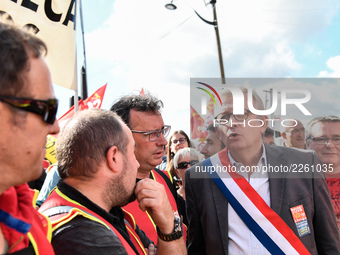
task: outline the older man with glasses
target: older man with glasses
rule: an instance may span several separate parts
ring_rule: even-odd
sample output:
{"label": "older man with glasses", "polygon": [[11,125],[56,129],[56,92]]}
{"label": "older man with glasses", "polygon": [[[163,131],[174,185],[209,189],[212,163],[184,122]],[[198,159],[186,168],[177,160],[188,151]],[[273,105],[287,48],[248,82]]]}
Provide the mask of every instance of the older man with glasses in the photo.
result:
{"label": "older man with glasses", "polygon": [[305,129],[303,125],[300,121],[296,119],[292,119],[291,121],[287,121],[284,130],[281,134],[281,135],[283,139],[283,146],[301,149],[305,149]]}
{"label": "older man with glasses", "polygon": [[315,151],[328,171],[326,173],[328,188],[329,188],[332,201],[337,220],[338,227],[340,230],[340,118],[337,116],[331,116],[327,115],[315,118],[308,123],[307,128],[307,134],[306,141],[308,149],[311,149]]}
{"label": "older man with glasses", "polygon": [[59,130],[56,114],[58,106],[58,101],[55,97],[53,89],[49,70],[41,55],[47,50],[45,44],[39,39],[13,26],[0,22],[0,148],[0,254],[54,254],[50,241],[50,231],[48,221],[33,208],[33,197],[26,183],[39,177],[42,172],[42,164],[45,154],[46,135],[51,134],[57,134]]}
{"label": "older man with glasses", "polygon": [[[137,181],[142,179],[149,178],[153,179],[158,185],[158,190],[149,190],[164,199],[168,199],[174,211],[175,218],[177,218],[178,212],[176,191],[170,179],[161,171],[155,168],[162,162],[164,149],[167,144],[166,138],[170,131],[170,126],[164,124],[162,116],[160,111],[163,106],[162,101],[149,94],[144,95],[138,95],[124,96],[114,103],[110,110],[115,112],[120,116],[130,129],[136,144],[135,155],[140,165],[137,174]],[[140,209],[136,200],[123,208],[131,213],[138,225],[155,244],[157,244],[158,237],[165,238],[168,240],[174,240],[179,237],[174,233],[166,236],[159,232],[156,225],[151,217]],[[184,241],[186,236],[186,228],[184,225]],[[170,221],[175,219],[168,219]]]}

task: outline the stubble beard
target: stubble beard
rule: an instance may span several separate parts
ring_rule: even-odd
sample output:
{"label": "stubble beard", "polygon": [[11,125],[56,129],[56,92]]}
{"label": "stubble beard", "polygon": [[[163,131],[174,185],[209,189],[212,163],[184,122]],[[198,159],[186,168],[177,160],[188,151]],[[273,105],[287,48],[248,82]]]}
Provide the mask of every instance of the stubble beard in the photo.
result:
{"label": "stubble beard", "polygon": [[[124,184],[124,178],[130,178],[126,176],[123,175],[126,173],[122,173],[118,178],[112,178],[106,185],[105,192],[103,196],[104,201],[112,207],[122,207],[135,200],[136,198],[134,191],[136,186],[135,185],[131,192],[127,188]],[[124,159],[123,166],[125,170],[129,168],[130,167],[127,161],[127,159]]]}

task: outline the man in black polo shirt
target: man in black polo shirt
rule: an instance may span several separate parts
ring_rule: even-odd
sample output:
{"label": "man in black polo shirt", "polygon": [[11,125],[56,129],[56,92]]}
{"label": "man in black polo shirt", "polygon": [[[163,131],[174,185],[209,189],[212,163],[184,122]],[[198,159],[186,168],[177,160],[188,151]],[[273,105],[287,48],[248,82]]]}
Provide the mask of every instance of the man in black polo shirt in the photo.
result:
{"label": "man in black polo shirt", "polygon": [[84,111],[79,113],[65,125],[61,134],[58,138],[57,151],[57,157],[59,161],[58,171],[62,180],[58,183],[57,187],[42,205],[40,211],[51,219],[54,230],[52,238],[52,243],[56,254],[128,254],[132,253],[143,254],[146,247],[154,250],[154,247],[144,233],[139,230],[129,215],[124,213],[120,207],[132,201],[136,198],[141,209],[148,212],[153,218],[157,224],[159,237],[157,250],[166,254],[178,254],[187,253],[182,235],[180,221],[173,213],[163,186],[150,179],[142,180],[136,184],[137,171],[139,164],[134,155],[135,143],[130,130],[114,112],[103,110],[95,109]]}

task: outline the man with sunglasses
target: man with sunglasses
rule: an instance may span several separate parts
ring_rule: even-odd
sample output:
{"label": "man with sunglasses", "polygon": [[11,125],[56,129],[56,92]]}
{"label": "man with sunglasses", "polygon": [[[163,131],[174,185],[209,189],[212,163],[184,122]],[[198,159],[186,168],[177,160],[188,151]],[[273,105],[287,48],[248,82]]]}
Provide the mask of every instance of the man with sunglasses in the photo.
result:
{"label": "man with sunglasses", "polygon": [[49,238],[50,235],[47,220],[33,208],[33,196],[26,183],[37,178],[41,175],[43,161],[45,154],[46,135],[51,134],[57,134],[59,130],[56,114],[59,100],[55,99],[49,69],[41,56],[46,50],[46,45],[39,39],[13,26],[0,22],[0,144],[0,253],[23,254],[54,254]]}
{"label": "man with sunglasses", "polygon": [[340,230],[340,118],[337,116],[332,116],[326,115],[315,118],[308,123],[307,128],[307,134],[306,141],[308,149],[312,149],[317,153],[323,164],[327,167],[328,171],[326,174],[328,187],[329,188],[332,201],[337,220],[338,227]]}
{"label": "man with sunglasses", "polygon": [[[242,101],[239,96],[237,102],[228,90],[221,95],[223,105],[215,119],[216,131],[227,148],[198,164],[186,171],[186,189],[187,215],[189,224],[188,233],[188,254],[340,254],[339,236],[327,185],[323,173],[318,172],[321,163],[316,154],[312,152],[277,146],[270,146],[263,143],[262,136],[267,126],[266,116],[253,114],[249,109],[248,100],[244,100],[244,114],[234,114],[234,103]],[[263,102],[256,92],[252,91],[253,108],[260,110],[264,109]],[[242,88],[244,99],[248,99],[248,89]],[[295,166],[302,166],[302,170],[291,170]]]}
{"label": "man with sunglasses", "polygon": [[[162,101],[149,94],[137,95],[124,96],[114,103],[110,110],[116,112],[123,120],[130,129],[136,143],[135,156],[140,165],[137,175],[137,181],[143,179],[150,178],[162,185],[155,185],[151,192],[159,195],[161,199],[165,199],[169,200],[175,215],[178,216],[177,200],[176,202],[177,195],[173,185],[169,178],[161,171],[156,168],[162,161],[164,149],[167,144],[166,138],[170,131],[170,126],[164,124],[162,116],[160,111],[163,106]],[[151,217],[140,209],[136,200],[123,208],[131,213],[138,225],[156,245],[160,233],[159,232],[156,225]],[[186,227],[183,225],[183,232],[184,240],[186,240]],[[169,235],[169,241],[177,237]]]}

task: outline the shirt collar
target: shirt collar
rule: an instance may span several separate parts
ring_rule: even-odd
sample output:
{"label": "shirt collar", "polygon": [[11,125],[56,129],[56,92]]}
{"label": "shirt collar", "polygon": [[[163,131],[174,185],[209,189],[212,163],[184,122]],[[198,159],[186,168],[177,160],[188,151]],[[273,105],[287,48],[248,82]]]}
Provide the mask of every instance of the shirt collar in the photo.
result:
{"label": "shirt collar", "polygon": [[[260,159],[257,165],[261,170],[259,174],[261,175],[265,174],[268,175],[268,173],[266,171],[264,174],[262,167],[260,166],[266,166],[267,164],[266,149],[263,143],[262,144],[262,151],[263,151]],[[239,169],[241,165],[242,167],[243,165],[244,164],[235,161],[229,151],[228,149],[228,156],[231,164],[237,168],[235,169]]]}

